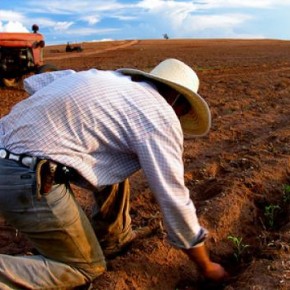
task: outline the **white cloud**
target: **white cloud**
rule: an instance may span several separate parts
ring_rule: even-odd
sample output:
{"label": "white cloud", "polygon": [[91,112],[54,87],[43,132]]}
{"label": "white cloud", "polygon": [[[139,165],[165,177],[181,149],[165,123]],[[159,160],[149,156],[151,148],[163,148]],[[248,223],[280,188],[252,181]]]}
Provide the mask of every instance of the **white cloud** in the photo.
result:
{"label": "white cloud", "polygon": [[61,14],[66,15],[82,11],[85,7],[85,2],[83,1],[75,1],[71,0],[66,4],[65,5],[63,1],[57,1],[53,0],[47,1],[41,1],[29,0],[25,2],[26,6],[26,9],[25,7],[26,12],[35,13],[46,13],[46,15],[52,14],[57,15]]}
{"label": "white cloud", "polygon": [[133,15],[124,15],[117,13],[114,16],[112,13],[111,18],[119,19],[117,20],[123,21],[127,21],[138,20],[138,17]]}
{"label": "white cloud", "polygon": [[[226,14],[222,15],[197,15],[199,16],[194,15],[194,16],[190,15],[183,20],[182,25],[185,32],[194,31],[201,31],[203,30],[212,28],[217,29],[231,28],[231,29],[239,25],[240,25],[251,18],[250,16],[241,14]],[[174,25],[174,26],[178,32],[180,28],[181,30],[181,25]]]}
{"label": "white cloud", "polygon": [[14,11],[8,10],[0,10],[0,20],[3,21],[17,21],[21,22],[24,18],[24,16],[20,13]]}
{"label": "white cloud", "polygon": [[290,0],[163,0],[135,0],[130,1],[114,0],[71,0],[67,2],[59,0],[42,1],[36,0],[27,0],[19,3],[19,7],[8,10],[0,10],[0,31],[4,29],[11,20],[21,26],[30,28],[33,23],[37,23],[40,27],[40,31],[51,38],[55,37],[63,39],[72,35],[76,37],[94,39],[102,35],[107,38],[121,39],[140,38],[150,38],[161,37],[163,33],[168,33],[170,37],[194,37],[198,35],[210,37],[238,37],[242,36],[250,38],[252,34],[258,36],[262,34],[263,29],[254,31],[248,28],[253,24],[262,27],[263,20],[261,16],[281,8],[285,10],[290,6]]}
{"label": "white cloud", "polygon": [[54,30],[60,32],[67,31],[70,27],[71,26],[73,25],[73,22],[56,22],[54,25]]}
{"label": "white cloud", "polygon": [[118,10],[128,6],[117,1],[111,0],[104,1],[102,0],[81,0],[83,1],[77,0],[70,0],[68,5],[64,5],[63,1],[56,0],[44,1],[32,0],[28,0],[30,1],[26,1],[26,7],[29,6],[26,10],[33,11],[45,11],[48,15],[49,13],[58,14],[80,14],[85,16],[89,13],[96,12],[107,11]]}
{"label": "white cloud", "polygon": [[288,6],[290,5],[290,1],[288,0],[205,0],[203,1],[198,1],[197,4],[199,7],[203,7],[204,9],[215,8],[269,8],[274,7],[278,5],[284,5]]}
{"label": "white cloud", "polygon": [[24,19],[25,21],[25,17],[20,13],[10,10],[0,10],[0,31],[3,32],[28,32],[28,30],[23,24]]}
{"label": "white cloud", "polygon": [[[40,17],[34,17],[33,19],[33,23],[35,23],[39,25],[41,31],[42,28],[54,28],[57,22],[57,21],[52,20],[52,19]],[[31,20],[29,19],[26,20],[27,25],[31,25]]]}
{"label": "white cloud", "polygon": [[96,35],[101,34],[110,34],[110,33],[118,31],[120,29],[115,29],[107,28],[103,29],[91,28],[79,28],[77,29],[73,29],[66,31],[66,35],[84,36]]}
{"label": "white cloud", "polygon": [[108,38],[103,38],[105,39],[95,40],[90,41],[92,42],[103,42],[114,41],[114,39]]}
{"label": "white cloud", "polygon": [[91,25],[93,25],[99,22],[100,22],[101,18],[98,16],[87,16],[83,17],[80,19],[86,22]]}
{"label": "white cloud", "polygon": [[197,10],[197,6],[195,5],[193,1],[175,1],[171,0],[167,1],[161,0],[143,0],[138,3],[137,3],[136,7],[142,8],[152,12],[158,13],[162,12],[166,13],[168,9],[170,11],[171,11],[175,9],[182,10],[190,11],[194,11]]}
{"label": "white cloud", "polygon": [[200,12],[197,5],[202,5],[193,2],[183,1],[178,2],[174,1],[144,0],[138,3],[138,6],[146,10],[143,14],[140,23],[139,28],[145,31],[151,30],[151,33],[168,33],[173,37],[194,37],[198,34],[212,29],[215,33],[219,29],[219,33],[224,30],[234,35],[234,28],[241,26],[244,23],[253,17],[250,15],[238,13],[231,13],[210,14],[210,12],[204,11]]}
{"label": "white cloud", "polygon": [[0,32],[29,32],[29,31],[25,26],[24,28],[23,24],[17,21],[8,21],[8,22],[4,24],[1,21],[0,24]]}

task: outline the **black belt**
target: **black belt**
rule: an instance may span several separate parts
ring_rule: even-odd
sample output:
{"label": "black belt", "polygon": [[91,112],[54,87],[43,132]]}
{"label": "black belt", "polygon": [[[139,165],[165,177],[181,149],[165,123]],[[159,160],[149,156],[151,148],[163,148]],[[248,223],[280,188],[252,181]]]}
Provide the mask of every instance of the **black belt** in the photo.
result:
{"label": "black belt", "polygon": [[5,159],[13,160],[21,164],[22,165],[31,169],[35,169],[37,164],[38,163],[40,159],[37,157],[31,156],[24,154],[15,154],[3,148],[1,148],[0,151],[0,158]]}

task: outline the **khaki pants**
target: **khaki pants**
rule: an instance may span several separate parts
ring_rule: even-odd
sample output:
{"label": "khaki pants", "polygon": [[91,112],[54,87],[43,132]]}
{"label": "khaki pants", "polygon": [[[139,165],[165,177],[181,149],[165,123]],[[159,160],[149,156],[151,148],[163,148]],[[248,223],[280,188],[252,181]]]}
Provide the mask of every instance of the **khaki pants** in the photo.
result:
{"label": "khaki pants", "polygon": [[96,203],[93,214],[93,227],[98,236],[98,239],[105,253],[110,253],[115,251],[128,240],[130,240],[132,234],[131,219],[129,214],[130,206],[130,188],[128,178],[124,182],[106,187],[100,191],[95,192],[94,195]]}
{"label": "khaki pants", "polygon": [[[8,222],[20,231],[26,234],[40,254],[36,256],[18,256],[0,255],[0,289],[73,289],[77,286],[87,284],[104,272],[106,266],[104,257],[94,230],[87,217],[76,201],[70,189],[63,184],[54,185],[51,191],[38,200],[35,194],[35,172],[13,161],[0,159],[0,212]],[[128,180],[121,184],[108,187],[101,192],[96,193],[96,209],[94,217],[94,227],[101,242],[122,240],[131,230],[131,221],[129,215],[129,193]]]}

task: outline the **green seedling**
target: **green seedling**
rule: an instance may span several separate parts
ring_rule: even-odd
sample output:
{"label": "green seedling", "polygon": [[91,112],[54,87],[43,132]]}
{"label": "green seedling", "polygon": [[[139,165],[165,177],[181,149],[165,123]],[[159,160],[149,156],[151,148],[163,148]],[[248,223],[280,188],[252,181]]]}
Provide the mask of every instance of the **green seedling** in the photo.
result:
{"label": "green seedling", "polygon": [[243,243],[243,239],[242,237],[238,237],[229,235],[227,238],[233,243],[234,247],[234,254],[233,254],[237,262],[241,261],[242,257],[242,255],[245,251],[246,248],[251,247],[248,245]]}
{"label": "green seedling", "polygon": [[264,214],[267,219],[267,223],[270,228],[273,228],[275,224],[275,218],[277,209],[278,210],[280,210],[280,206],[271,204],[265,207],[265,209]]}
{"label": "green seedling", "polygon": [[283,190],[284,193],[283,198],[283,202],[286,203],[290,203],[290,185],[286,184],[285,183]]}

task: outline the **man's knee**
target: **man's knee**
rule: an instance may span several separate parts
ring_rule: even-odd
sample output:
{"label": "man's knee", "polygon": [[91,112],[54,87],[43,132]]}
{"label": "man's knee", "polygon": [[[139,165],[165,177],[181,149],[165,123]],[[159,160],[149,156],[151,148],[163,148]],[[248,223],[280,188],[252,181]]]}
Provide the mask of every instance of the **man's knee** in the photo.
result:
{"label": "man's knee", "polygon": [[88,282],[91,282],[101,275],[106,271],[106,265],[105,260],[103,263],[96,265],[89,265],[80,267],[79,270],[82,274],[86,276],[88,280]]}

